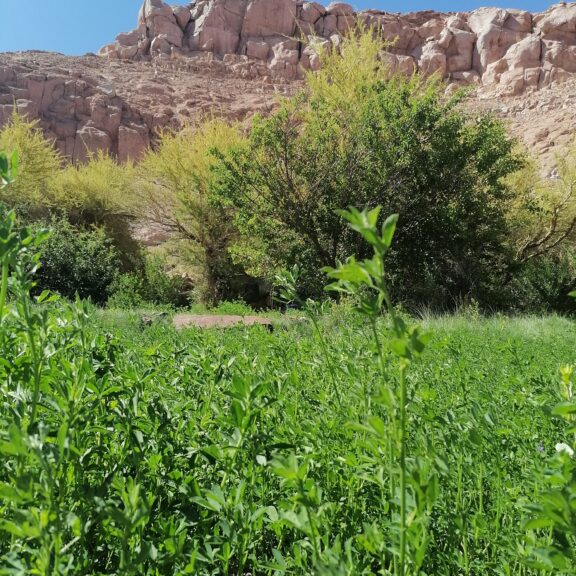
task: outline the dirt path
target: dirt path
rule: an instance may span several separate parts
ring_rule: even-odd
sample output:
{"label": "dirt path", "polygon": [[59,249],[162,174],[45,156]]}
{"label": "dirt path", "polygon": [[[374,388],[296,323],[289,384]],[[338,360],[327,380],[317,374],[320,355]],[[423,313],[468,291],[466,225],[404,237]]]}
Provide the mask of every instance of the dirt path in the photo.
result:
{"label": "dirt path", "polygon": [[190,327],[207,328],[224,328],[241,325],[248,326],[261,325],[266,327],[271,331],[273,326],[271,321],[266,318],[255,316],[212,315],[178,314],[173,319],[173,325],[178,329]]}

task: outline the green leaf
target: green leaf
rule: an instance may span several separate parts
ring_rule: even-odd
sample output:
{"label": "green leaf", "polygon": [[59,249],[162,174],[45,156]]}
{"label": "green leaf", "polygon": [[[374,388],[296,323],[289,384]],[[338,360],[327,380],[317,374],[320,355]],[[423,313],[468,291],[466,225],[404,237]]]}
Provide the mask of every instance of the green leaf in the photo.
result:
{"label": "green leaf", "polygon": [[576,413],[576,403],[566,402],[560,404],[553,408],[552,414],[558,416],[563,416],[572,414]]}
{"label": "green leaf", "polygon": [[395,355],[401,358],[405,358],[410,359],[411,355],[408,345],[408,341],[398,338],[400,339],[395,339],[391,341],[390,345],[392,350]]}
{"label": "green leaf", "polygon": [[399,217],[399,214],[393,214],[387,218],[383,224],[382,229],[382,240],[386,248],[390,248],[396,228]]}

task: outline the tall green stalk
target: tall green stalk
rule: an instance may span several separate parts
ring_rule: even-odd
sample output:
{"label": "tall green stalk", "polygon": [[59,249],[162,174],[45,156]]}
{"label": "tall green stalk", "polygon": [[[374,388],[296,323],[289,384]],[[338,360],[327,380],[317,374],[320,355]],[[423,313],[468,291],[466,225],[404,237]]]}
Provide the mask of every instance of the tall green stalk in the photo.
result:
{"label": "tall green stalk", "polygon": [[406,519],[407,515],[406,500],[407,495],[406,480],[406,448],[407,436],[406,413],[406,364],[401,361],[400,372],[400,495],[401,499],[400,510],[400,575],[405,576],[406,572]]}
{"label": "tall green stalk", "polygon": [[3,320],[4,316],[4,312],[6,304],[8,284],[9,274],[9,261],[7,255],[5,255],[2,264],[2,273],[0,291],[0,324]]}
{"label": "tall green stalk", "polygon": [[[378,321],[384,308],[392,320],[393,339],[389,342],[391,350],[399,361],[399,381],[397,389],[393,391],[399,409],[392,408],[393,414],[391,418],[392,436],[396,442],[396,448],[390,456],[398,458],[400,495],[399,526],[400,537],[399,548],[393,561],[395,574],[406,576],[409,563],[408,555],[407,496],[407,445],[409,433],[407,407],[407,371],[412,360],[422,352],[427,341],[427,337],[421,333],[418,328],[409,328],[395,310],[388,289],[385,272],[385,260],[392,243],[398,217],[394,215],[385,220],[380,231],[377,226],[381,208],[361,212],[351,207],[350,211],[342,211],[341,215],[348,221],[351,228],[361,234],[374,249],[373,258],[359,261],[352,257],[336,268],[325,269],[328,275],[336,281],[327,289],[351,295],[357,302],[356,310],[369,319],[375,344],[377,349],[379,367],[383,381],[382,385],[386,387],[385,376],[384,350],[378,331]],[[390,497],[395,497],[393,488]]]}

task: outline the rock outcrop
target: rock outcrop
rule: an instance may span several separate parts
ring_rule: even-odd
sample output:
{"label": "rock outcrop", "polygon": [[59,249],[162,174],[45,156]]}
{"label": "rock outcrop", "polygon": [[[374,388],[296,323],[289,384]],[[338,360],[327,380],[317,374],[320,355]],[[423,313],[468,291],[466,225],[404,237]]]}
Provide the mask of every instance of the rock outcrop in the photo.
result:
{"label": "rock outcrop", "polygon": [[122,161],[137,160],[150,144],[159,128],[177,127],[211,113],[235,119],[249,118],[256,111],[268,112],[275,106],[275,93],[288,94],[297,89],[304,70],[320,68],[319,52],[324,49],[338,50],[343,35],[359,21],[378,28],[388,44],[382,55],[393,69],[410,75],[415,69],[425,74],[439,73],[447,80],[447,90],[464,83],[476,86],[466,104],[470,109],[493,109],[530,148],[537,151],[545,168],[553,166],[555,152],[568,142],[576,130],[576,4],[558,4],[539,14],[516,10],[484,8],[468,13],[445,14],[429,11],[397,15],[373,10],[357,13],[346,3],[321,4],[299,0],[199,0],[189,5],[172,7],[159,0],[144,0],[136,30],[119,35],[114,43],[102,49],[99,56],[70,57],[42,52],[0,54],[0,128],[15,110],[37,120],[64,156],[80,163],[97,150],[109,151]]}
{"label": "rock outcrop", "polygon": [[186,122],[214,113],[228,118],[241,120],[257,111],[269,111],[278,88],[271,84],[249,81],[229,75],[224,63],[201,59],[192,63],[107,61],[94,55],[75,57],[39,52],[15,53],[0,54],[0,128],[8,121],[15,110],[26,117],[39,120],[41,127],[62,154],[75,162],[85,162],[88,156],[101,150],[111,153],[121,161],[138,160],[154,138],[159,128],[179,128]]}
{"label": "rock outcrop", "polygon": [[90,153],[95,153],[100,150],[113,153],[122,161],[137,160],[150,143],[150,130],[142,115],[131,107],[117,94],[113,84],[103,78],[92,77],[70,69],[47,70],[30,64],[33,58],[22,64],[4,62],[0,54],[0,127],[8,121],[15,110],[19,113],[32,119],[40,119],[47,137],[53,139],[58,150],[75,162],[84,162]]}
{"label": "rock outcrop", "polygon": [[576,4],[558,3],[539,15],[525,11],[483,8],[467,13],[440,13],[429,11],[404,14],[395,14],[371,10],[355,13],[349,4],[337,2],[325,7],[318,3],[299,0],[198,0],[186,6],[171,7],[160,0],[146,0],[141,10],[137,30],[117,36],[116,42],[103,48],[100,54],[110,58],[129,59],[172,58],[191,57],[200,52],[210,53],[244,76],[252,78],[270,77],[275,81],[290,81],[300,78],[303,70],[319,67],[318,47],[338,49],[343,34],[359,23],[379,29],[387,43],[388,59],[392,68],[410,72],[417,70],[426,74],[438,73],[452,83],[489,86],[502,93],[513,95],[564,81],[576,72]]}

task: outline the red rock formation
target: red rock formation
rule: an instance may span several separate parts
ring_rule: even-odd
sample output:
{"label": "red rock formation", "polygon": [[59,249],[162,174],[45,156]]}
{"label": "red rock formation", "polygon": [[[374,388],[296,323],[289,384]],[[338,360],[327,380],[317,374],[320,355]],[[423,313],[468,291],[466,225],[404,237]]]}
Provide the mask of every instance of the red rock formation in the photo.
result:
{"label": "red rock formation", "polygon": [[302,77],[302,70],[318,67],[314,46],[338,47],[343,34],[358,21],[380,28],[384,38],[390,42],[389,57],[391,66],[406,71],[418,70],[426,74],[438,72],[449,81],[462,84],[475,83],[509,94],[517,94],[526,90],[541,88],[566,79],[576,72],[576,4],[556,4],[543,13],[533,15],[526,11],[482,8],[469,13],[446,14],[429,11],[399,15],[372,10],[355,13],[350,5],[338,2],[324,8],[320,3],[295,0],[199,0],[187,6],[171,7],[159,0],[146,0],[140,13],[138,29],[126,34],[121,34],[114,43],[103,48],[100,53],[111,58],[130,59],[165,58],[194,55],[199,52],[209,52],[222,59],[233,69],[253,78],[272,76],[276,80],[292,80]]}
{"label": "red rock formation", "polygon": [[80,163],[91,151],[108,150],[122,161],[137,160],[152,141],[157,128],[175,127],[213,113],[240,120],[257,111],[268,111],[274,106],[276,93],[291,93],[304,70],[320,68],[319,47],[337,49],[343,35],[357,20],[380,27],[383,37],[391,43],[384,54],[392,69],[409,74],[417,69],[426,74],[439,71],[451,86],[465,84],[477,86],[467,104],[470,108],[492,109],[509,121],[512,130],[543,157],[545,166],[552,166],[555,149],[567,143],[576,128],[576,113],[573,105],[576,89],[576,4],[556,4],[539,15],[523,11],[482,8],[469,13],[445,14],[429,11],[398,15],[371,10],[355,14],[349,4],[335,3],[329,6],[298,0],[199,0],[187,6],[171,7],[159,0],[145,0],[136,29],[119,35],[114,43],[101,50],[101,56],[89,55],[79,58],[39,52],[0,55],[0,128],[15,110],[37,119],[62,154]]}

